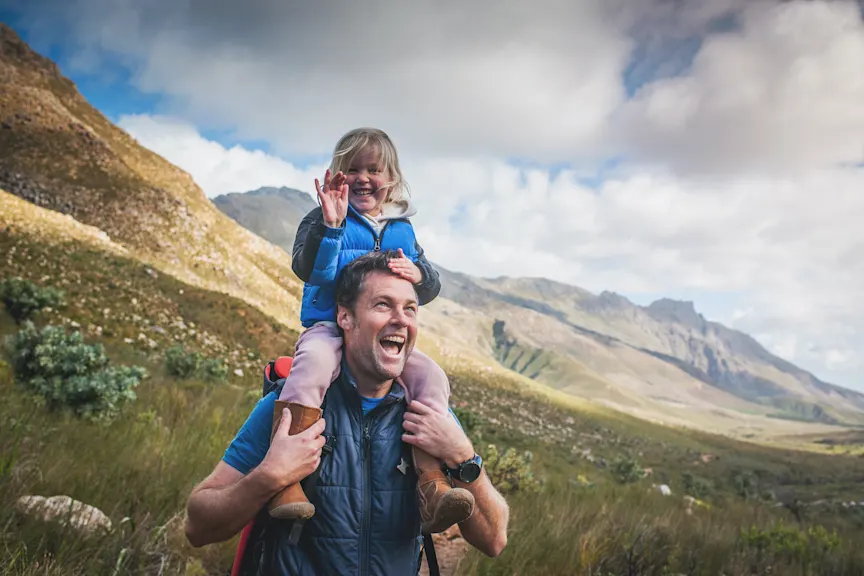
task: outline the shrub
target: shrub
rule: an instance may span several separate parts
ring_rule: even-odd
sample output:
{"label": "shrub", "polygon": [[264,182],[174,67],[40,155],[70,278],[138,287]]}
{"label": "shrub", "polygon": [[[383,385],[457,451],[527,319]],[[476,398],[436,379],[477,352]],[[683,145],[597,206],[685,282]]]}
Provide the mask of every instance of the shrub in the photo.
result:
{"label": "shrub", "polygon": [[165,362],[168,373],[182,379],[187,379],[197,375],[209,380],[222,381],[227,378],[228,368],[220,359],[204,357],[201,353],[194,351],[187,352],[182,346],[173,346],[166,351]]}
{"label": "shrub", "polygon": [[13,370],[17,381],[24,389],[43,398],[50,409],[68,408],[78,416],[91,420],[109,420],[119,412],[125,402],[135,401],[136,396],[133,390],[147,373],[143,368],[122,366],[111,367],[101,345],[87,345],[78,331],[67,335],[62,327],[48,325],[39,332],[31,322],[27,322],[22,330],[5,340],[11,355]]}
{"label": "shrub", "polygon": [[742,498],[746,500],[756,499],[759,497],[760,493],[758,478],[751,472],[741,472],[734,477],[733,482],[735,492]]}
{"label": "shrub", "polygon": [[501,454],[495,444],[489,444],[487,448],[484,463],[488,475],[493,485],[503,494],[511,493],[519,491],[530,492],[537,492],[541,485],[534,477],[532,466],[532,453],[527,451],[521,454],[511,447]]}
{"label": "shrub", "polygon": [[754,568],[763,568],[765,563],[780,560],[807,568],[820,568],[830,554],[840,547],[841,541],[835,530],[829,533],[822,525],[812,526],[804,530],[779,524],[766,529],[755,527],[741,530],[740,543],[743,548],[756,553]]}
{"label": "shrub", "polygon": [[622,484],[627,484],[636,482],[643,478],[645,474],[643,467],[634,459],[629,457],[619,457],[610,464],[610,471],[616,481]]}
{"label": "shrub", "polygon": [[712,482],[702,477],[696,476],[689,472],[684,472],[682,475],[682,481],[687,494],[698,499],[705,499],[713,493],[714,487]]}
{"label": "shrub", "polygon": [[32,315],[32,313],[48,306],[57,307],[63,305],[63,292],[51,287],[42,287],[18,277],[4,279],[0,284],[0,298],[15,321],[19,324]]}
{"label": "shrub", "polygon": [[482,434],[480,428],[482,424],[482,418],[475,413],[467,409],[457,407],[452,409],[463,428],[466,434],[469,438],[474,446],[478,446],[482,441]]}

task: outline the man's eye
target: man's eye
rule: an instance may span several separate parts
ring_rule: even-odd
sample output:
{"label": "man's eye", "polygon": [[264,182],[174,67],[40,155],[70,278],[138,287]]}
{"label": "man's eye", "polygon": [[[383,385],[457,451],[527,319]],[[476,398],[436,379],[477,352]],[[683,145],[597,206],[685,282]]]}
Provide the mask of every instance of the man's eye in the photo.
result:
{"label": "man's eye", "polygon": [[406,312],[412,315],[417,313],[417,308],[412,306],[407,308],[406,307]]}
{"label": "man's eye", "polygon": [[379,307],[388,307],[387,303],[385,302],[379,302],[374,306]]}

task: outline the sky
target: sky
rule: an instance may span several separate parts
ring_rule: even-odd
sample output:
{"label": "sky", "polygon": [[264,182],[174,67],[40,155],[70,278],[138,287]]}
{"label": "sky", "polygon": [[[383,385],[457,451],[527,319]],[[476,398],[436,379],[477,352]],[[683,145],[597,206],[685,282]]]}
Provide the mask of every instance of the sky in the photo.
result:
{"label": "sky", "polygon": [[142,143],[190,173],[209,196],[282,184],[312,193],[339,136],[358,125],[387,130],[396,143],[418,213],[414,220],[420,241],[433,263],[478,276],[541,276],[591,289],[616,291],[643,305],[663,296],[691,301],[706,317],[751,334],[773,352],[832,382],[864,391],[864,99],[864,26],[861,3],[841,0],[582,0],[372,1],[290,2],[282,0],[3,0],[0,13],[35,49],[55,60],[93,104]]}

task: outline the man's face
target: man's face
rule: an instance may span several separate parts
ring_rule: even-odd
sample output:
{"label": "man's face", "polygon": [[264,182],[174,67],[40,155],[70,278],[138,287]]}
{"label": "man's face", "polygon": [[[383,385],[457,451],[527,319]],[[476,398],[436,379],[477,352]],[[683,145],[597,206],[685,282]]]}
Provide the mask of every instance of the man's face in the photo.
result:
{"label": "man's face", "polygon": [[363,288],[357,299],[354,312],[342,307],[338,309],[337,321],[344,332],[345,353],[355,369],[364,372],[367,377],[382,381],[393,379],[401,375],[408,356],[413,349],[416,338],[418,302],[413,285],[408,281],[389,272],[375,271],[366,276]]}

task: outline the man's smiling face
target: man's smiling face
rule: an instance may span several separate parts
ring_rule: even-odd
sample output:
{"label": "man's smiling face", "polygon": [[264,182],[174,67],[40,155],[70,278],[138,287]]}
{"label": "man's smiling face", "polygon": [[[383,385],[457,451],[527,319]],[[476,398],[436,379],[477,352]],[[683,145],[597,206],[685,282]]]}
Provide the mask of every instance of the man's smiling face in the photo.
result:
{"label": "man's smiling face", "polygon": [[354,372],[356,377],[364,376],[381,382],[393,379],[401,375],[409,354],[413,349],[416,338],[418,302],[414,286],[408,281],[392,273],[377,270],[369,273],[364,281],[353,311],[340,306],[336,319],[344,332],[344,352]]}

